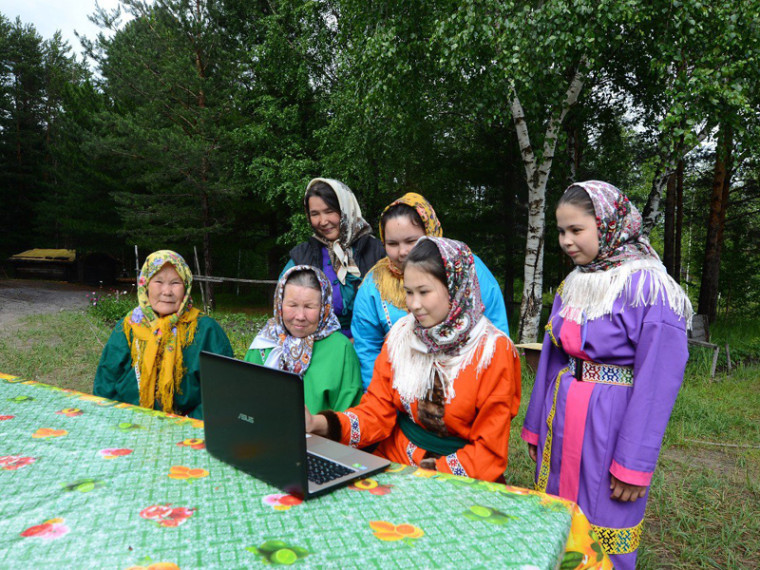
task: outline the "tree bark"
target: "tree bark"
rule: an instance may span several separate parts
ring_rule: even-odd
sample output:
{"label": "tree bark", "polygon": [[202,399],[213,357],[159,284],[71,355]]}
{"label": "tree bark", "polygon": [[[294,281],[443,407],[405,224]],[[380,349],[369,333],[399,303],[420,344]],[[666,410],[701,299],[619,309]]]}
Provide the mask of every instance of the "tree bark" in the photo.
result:
{"label": "tree bark", "polygon": [[674,277],[675,265],[675,229],[676,207],[676,173],[674,172],[668,179],[666,189],[666,193],[664,223],[664,242],[663,263],[668,273]]}
{"label": "tree bark", "polygon": [[516,92],[513,91],[512,113],[525,171],[528,188],[528,221],[524,270],[524,283],[518,331],[519,343],[536,342],[542,305],[544,243],[545,223],[545,198],[547,181],[552,166],[559,130],[569,109],[576,103],[583,84],[583,76],[581,70],[586,64],[583,59],[573,74],[562,105],[551,116],[544,137],[543,155],[539,164],[530,142],[524,111]]}
{"label": "tree bark", "polygon": [[707,228],[706,244],[698,306],[698,313],[707,315],[709,322],[714,322],[717,314],[717,309],[719,288],[720,256],[722,245],[729,194],[731,162],[733,145],[732,133],[730,127],[724,125],[721,128],[717,150]]}
{"label": "tree bark", "polygon": [[680,280],[682,269],[682,249],[683,217],[683,189],[684,167],[684,159],[679,161],[676,173],[676,209],[675,232],[674,273],[672,274],[676,282],[680,284]]}

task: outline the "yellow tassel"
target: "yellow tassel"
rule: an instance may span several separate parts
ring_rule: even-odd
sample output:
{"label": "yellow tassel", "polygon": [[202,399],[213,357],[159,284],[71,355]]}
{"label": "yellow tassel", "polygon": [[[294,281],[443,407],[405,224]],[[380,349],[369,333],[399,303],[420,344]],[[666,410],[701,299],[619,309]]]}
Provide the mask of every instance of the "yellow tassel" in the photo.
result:
{"label": "yellow tassel", "polygon": [[390,259],[386,257],[377,262],[371,271],[373,275],[374,280],[382,299],[387,302],[402,310],[407,311],[406,302],[406,294],[403,287],[403,276],[396,275],[390,270]]}

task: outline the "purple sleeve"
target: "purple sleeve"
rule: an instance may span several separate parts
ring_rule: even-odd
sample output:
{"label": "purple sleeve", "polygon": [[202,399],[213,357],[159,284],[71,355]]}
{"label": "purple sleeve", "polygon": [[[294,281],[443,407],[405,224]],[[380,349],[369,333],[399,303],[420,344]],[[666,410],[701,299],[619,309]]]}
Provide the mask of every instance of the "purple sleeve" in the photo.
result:
{"label": "purple sleeve", "polygon": [[[553,344],[551,334],[547,331],[544,338],[539,362],[521,435],[522,439],[531,444],[538,445],[541,422],[545,420],[543,412],[547,389],[561,369],[567,364],[568,358],[564,351]],[[550,323],[553,316],[558,313],[561,307],[561,298],[556,295],[550,318]]]}
{"label": "purple sleeve", "polygon": [[610,472],[619,479],[627,483],[637,485],[648,485],[655,467],[666,428],[682,381],[688,354],[687,340],[684,319],[679,319],[666,304],[659,304],[643,308],[632,308],[626,317],[637,320],[644,314],[637,334],[634,361],[634,384],[618,436]]}

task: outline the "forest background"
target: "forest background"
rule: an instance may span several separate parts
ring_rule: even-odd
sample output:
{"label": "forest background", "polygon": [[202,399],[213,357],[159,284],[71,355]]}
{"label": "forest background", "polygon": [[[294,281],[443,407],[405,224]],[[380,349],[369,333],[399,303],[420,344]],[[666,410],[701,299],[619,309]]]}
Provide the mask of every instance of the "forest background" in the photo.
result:
{"label": "forest background", "polygon": [[142,253],[172,247],[190,259],[197,245],[204,274],[257,279],[277,277],[291,247],[310,234],[301,204],[306,183],[316,175],[340,179],[352,188],[373,228],[384,205],[408,190],[422,193],[434,204],[447,236],[464,240],[483,258],[503,285],[515,338],[536,340],[543,297],[572,269],[557,248],[552,209],[563,189],[574,180],[603,179],[621,187],[644,212],[648,233],[672,275],[687,288],[700,314],[755,315],[760,277],[760,216],[760,0],[446,1],[266,0],[122,0],[121,9],[129,18],[101,10],[93,16],[105,33],[81,39],[87,58],[78,57],[60,35],[42,39],[32,25],[0,16],[0,204],[0,260],[33,246],[109,252],[131,268],[136,244]]}
{"label": "forest background", "polygon": [[[556,200],[572,181],[596,178],[609,181],[628,193],[645,215],[647,232],[671,274],[687,289],[698,312],[710,316],[714,338],[721,346],[718,375],[711,378],[711,352],[694,347],[653,481],[639,561],[641,568],[755,568],[759,555],[760,386],[757,373],[760,345],[757,293],[760,280],[760,0],[535,0],[531,1],[161,0],[147,3],[125,0],[120,4],[129,18],[97,13],[104,36],[83,39],[85,60],[58,36],[43,39],[30,24],[0,16],[0,260],[31,247],[74,248],[81,254],[104,251],[119,258],[131,278],[136,244],[142,254],[168,246],[192,261],[197,246],[204,274],[256,279],[277,278],[291,247],[310,234],[301,205],[306,182],[318,175],[341,179],[352,188],[373,228],[383,207],[405,191],[417,190],[433,202],[448,236],[466,241],[487,263],[504,287],[514,339],[537,338],[540,310],[571,267],[560,253],[552,217]],[[99,292],[88,313],[68,311],[29,318],[0,330],[1,371],[88,392],[100,353],[114,324],[135,302],[134,295],[119,298]],[[241,357],[264,318],[219,311],[215,313]],[[533,469],[519,436],[525,405],[511,428],[509,484],[531,486]],[[246,299],[268,307],[267,291],[259,286]],[[525,402],[534,381],[527,365],[522,379]],[[727,374],[726,345],[737,367]]]}

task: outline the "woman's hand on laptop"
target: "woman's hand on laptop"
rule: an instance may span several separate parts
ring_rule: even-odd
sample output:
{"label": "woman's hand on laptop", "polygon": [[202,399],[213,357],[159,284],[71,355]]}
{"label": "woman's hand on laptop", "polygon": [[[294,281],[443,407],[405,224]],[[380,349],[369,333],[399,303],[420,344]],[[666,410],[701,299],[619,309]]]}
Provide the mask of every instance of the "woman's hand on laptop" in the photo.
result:
{"label": "woman's hand on laptop", "polygon": [[322,436],[327,436],[327,419],[322,415],[312,415],[306,406],[304,406],[306,432]]}

